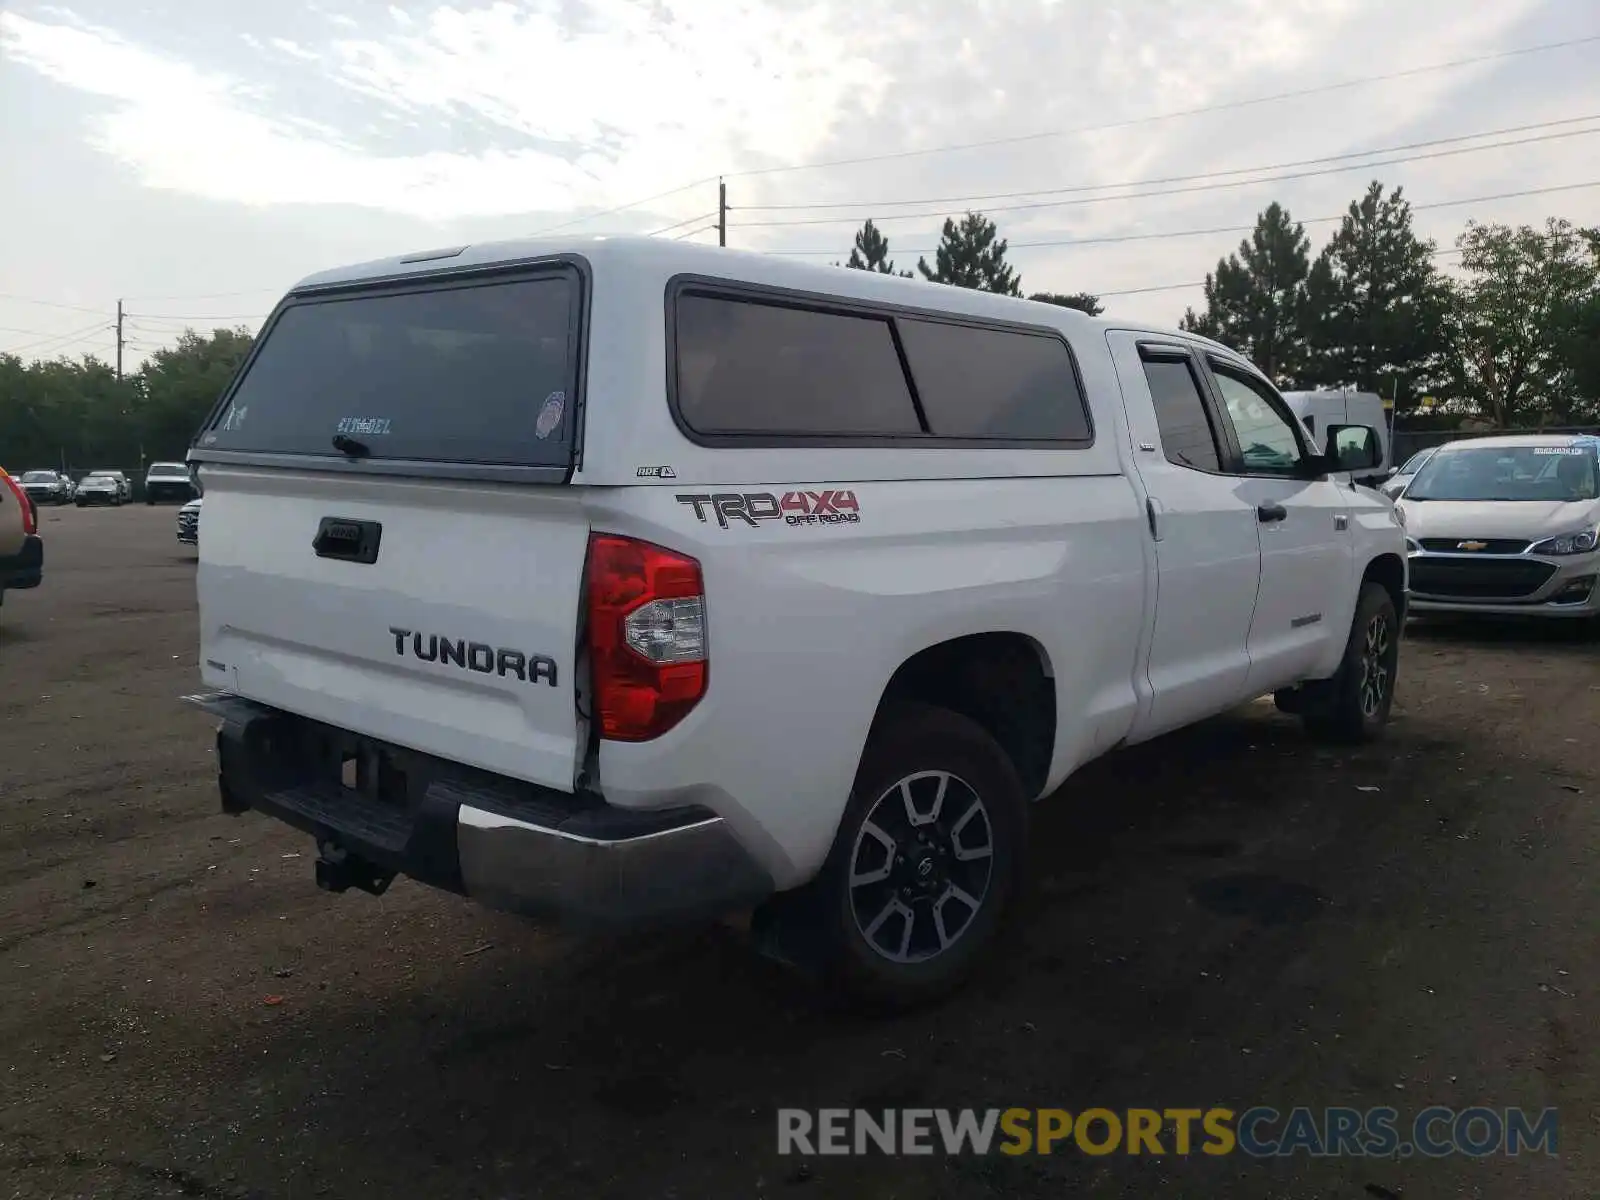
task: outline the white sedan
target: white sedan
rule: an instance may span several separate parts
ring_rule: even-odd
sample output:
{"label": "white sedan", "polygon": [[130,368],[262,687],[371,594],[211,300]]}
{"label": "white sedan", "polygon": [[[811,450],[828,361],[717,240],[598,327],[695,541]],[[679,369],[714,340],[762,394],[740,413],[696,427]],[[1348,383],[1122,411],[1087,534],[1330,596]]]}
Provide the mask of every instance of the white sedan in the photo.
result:
{"label": "white sedan", "polygon": [[1600,437],[1564,437],[1530,434],[1458,441],[1439,448],[1420,469],[1396,504],[1404,516],[1408,542],[1410,611],[1594,618],[1600,609]]}

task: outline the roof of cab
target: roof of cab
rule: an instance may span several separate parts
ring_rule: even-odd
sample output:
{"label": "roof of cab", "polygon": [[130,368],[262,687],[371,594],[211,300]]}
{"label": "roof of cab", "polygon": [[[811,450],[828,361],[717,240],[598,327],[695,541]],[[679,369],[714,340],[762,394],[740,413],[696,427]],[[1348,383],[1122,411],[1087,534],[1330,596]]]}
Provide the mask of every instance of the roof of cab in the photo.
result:
{"label": "roof of cab", "polygon": [[[305,278],[290,290],[297,292],[406,278],[420,278],[568,255],[579,255],[597,268],[630,265],[659,280],[687,273],[803,291],[820,292],[913,307],[966,313],[1025,323],[1038,323],[1043,309],[1083,328],[1114,328],[1169,335],[1174,331],[1103,317],[1094,318],[1074,309],[914,279],[799,262],[780,256],[665,239],[633,236],[514,240],[477,244],[393,257],[324,271]],[[1193,334],[1183,335],[1233,355],[1227,348]]]}

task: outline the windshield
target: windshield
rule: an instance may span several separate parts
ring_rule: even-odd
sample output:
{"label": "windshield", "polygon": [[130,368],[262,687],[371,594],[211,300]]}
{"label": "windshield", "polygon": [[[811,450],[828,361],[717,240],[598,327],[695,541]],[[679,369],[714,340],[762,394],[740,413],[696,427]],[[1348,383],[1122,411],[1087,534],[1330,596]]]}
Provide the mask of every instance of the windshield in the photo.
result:
{"label": "windshield", "polygon": [[1593,500],[1600,496],[1600,468],[1594,449],[1572,445],[1461,448],[1441,451],[1424,464],[1405,494],[1408,500],[1501,501],[1571,502]]}
{"label": "windshield", "polygon": [[1433,447],[1419,452],[1409,458],[1396,474],[1407,475],[1415,474],[1434,451]]}
{"label": "windshield", "polygon": [[32,471],[24,474],[22,478],[22,483],[50,483],[55,481],[56,477],[54,472],[44,471]]}

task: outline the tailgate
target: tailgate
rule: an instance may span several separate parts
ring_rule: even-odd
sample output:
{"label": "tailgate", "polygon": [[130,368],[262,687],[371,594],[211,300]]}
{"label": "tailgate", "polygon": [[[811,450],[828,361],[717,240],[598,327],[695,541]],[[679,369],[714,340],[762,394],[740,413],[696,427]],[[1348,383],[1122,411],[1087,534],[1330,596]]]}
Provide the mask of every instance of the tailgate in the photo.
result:
{"label": "tailgate", "polygon": [[551,261],[480,273],[412,277],[292,293],[270,319],[250,357],[199,435],[190,458],[200,465],[205,502],[198,583],[206,684],[349,731],[554,788],[573,789],[581,734],[574,690],[578,613],[588,533],[580,489],[567,487],[575,452],[586,284],[572,264]]}
{"label": "tailgate", "polygon": [[198,579],[202,670],[205,684],[354,732],[558,789],[572,789],[581,745],[573,682],[580,592],[589,532],[578,489],[356,478],[285,471],[208,468]]}

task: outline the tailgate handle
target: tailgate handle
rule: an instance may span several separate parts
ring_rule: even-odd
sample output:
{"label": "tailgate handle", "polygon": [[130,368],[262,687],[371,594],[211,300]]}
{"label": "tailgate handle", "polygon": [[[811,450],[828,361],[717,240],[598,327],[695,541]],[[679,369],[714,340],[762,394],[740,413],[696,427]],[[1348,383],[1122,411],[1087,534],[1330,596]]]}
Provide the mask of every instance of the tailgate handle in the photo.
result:
{"label": "tailgate handle", "polygon": [[382,528],[381,523],[334,517],[323,517],[312,545],[316,556],[371,565],[377,561]]}

